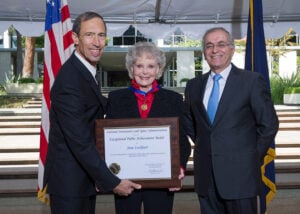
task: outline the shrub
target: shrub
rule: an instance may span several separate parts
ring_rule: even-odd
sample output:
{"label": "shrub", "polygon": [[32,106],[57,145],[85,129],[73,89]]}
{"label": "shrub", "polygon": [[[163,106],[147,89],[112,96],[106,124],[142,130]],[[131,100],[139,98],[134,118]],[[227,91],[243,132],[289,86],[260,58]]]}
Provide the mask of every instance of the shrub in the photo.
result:
{"label": "shrub", "polygon": [[20,78],[20,80],[19,78],[17,82],[21,84],[30,83],[35,83],[35,80],[32,78]]}
{"label": "shrub", "polygon": [[6,91],[4,86],[2,85],[0,85],[0,95],[6,95]]}
{"label": "shrub", "polygon": [[39,83],[43,83],[43,77],[40,77],[34,82]]}
{"label": "shrub", "polygon": [[300,73],[299,71],[295,73],[294,73],[289,77],[281,77],[278,75],[277,74],[272,76],[270,79],[271,94],[274,104],[283,104],[283,95],[285,91],[286,88],[293,87],[300,87]]}
{"label": "shrub", "polygon": [[300,87],[288,87],[284,89],[284,93],[287,94],[289,94],[300,93]]}
{"label": "shrub", "polygon": [[283,104],[283,99],[284,89],[285,87],[280,77],[278,76],[273,76],[270,78],[271,96],[274,104]]}
{"label": "shrub", "polygon": [[180,81],[180,83],[185,83],[189,81],[189,78],[182,78]]}

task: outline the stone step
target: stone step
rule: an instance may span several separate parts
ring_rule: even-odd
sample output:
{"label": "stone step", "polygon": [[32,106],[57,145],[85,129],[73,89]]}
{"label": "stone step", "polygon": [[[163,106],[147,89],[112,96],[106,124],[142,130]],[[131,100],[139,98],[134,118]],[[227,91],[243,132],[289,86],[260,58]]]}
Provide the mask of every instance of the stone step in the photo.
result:
{"label": "stone step", "polygon": [[[41,121],[41,110],[37,109],[32,109],[23,110],[22,112],[8,109],[4,110],[1,110],[0,113],[0,122],[11,122],[11,126],[13,126],[15,122],[22,121],[26,122],[27,121]],[[287,127],[294,126],[299,127],[300,125],[300,116],[298,117],[288,116],[290,117],[279,117],[280,125],[283,127]]]}
{"label": "stone step", "polygon": [[278,189],[292,189],[296,188],[299,189],[300,187],[300,173],[278,173],[280,174],[275,174],[275,177],[276,185]]}
{"label": "stone step", "polygon": [[39,159],[39,151],[31,152],[27,152],[27,151],[25,152],[8,152],[10,153],[5,152],[1,152],[0,155],[0,166],[3,165],[20,165],[33,164],[37,164]]}
{"label": "stone step", "polygon": [[[36,196],[37,194],[37,179],[33,178],[27,179],[14,179],[8,178],[10,179],[6,179],[0,180],[0,197],[11,197],[32,196]],[[299,181],[300,175],[299,173],[296,173],[292,174],[276,174],[275,176],[277,189],[299,189],[300,187],[300,183]],[[182,183],[183,186],[181,191],[183,192],[188,191],[194,191],[194,180],[193,176],[186,176]]]}
{"label": "stone step", "polygon": [[[0,197],[3,195],[15,196],[20,195],[36,195],[39,152],[39,141],[41,114],[41,108],[31,108],[33,105],[40,105],[40,103],[33,102],[27,104],[31,106],[27,108],[23,108],[22,111],[10,109],[1,109],[0,114]],[[277,156],[275,162],[275,167],[277,188],[300,188],[300,118],[300,111],[295,110],[289,111],[284,110],[277,110],[280,122],[280,129],[275,139]],[[186,177],[183,182],[185,191],[194,189],[193,182],[193,163],[190,162]]]}
{"label": "stone step", "polygon": [[300,140],[300,132],[298,131],[279,131],[276,136],[275,139],[276,148],[277,146],[282,147],[295,147],[299,146]]}
{"label": "stone step", "polygon": [[296,148],[276,148],[276,159],[300,159],[300,148],[298,147]]}
{"label": "stone step", "polygon": [[41,108],[20,108],[22,109],[16,108],[2,108],[0,112],[0,117],[5,116],[18,116],[39,115],[40,117],[41,113]]}
{"label": "stone step", "polygon": [[26,115],[22,116],[0,116],[0,122],[17,122],[21,121],[24,122],[31,121],[29,122],[36,121],[41,121],[41,116],[39,115]]}
{"label": "stone step", "polygon": [[300,117],[279,117],[279,122],[282,123],[300,123]]}
{"label": "stone step", "polygon": [[4,153],[23,152],[38,152],[39,150],[40,140],[40,136],[38,135],[26,135],[18,136],[10,135],[6,135],[4,136],[0,136],[0,153]]}
{"label": "stone step", "polygon": [[278,159],[275,159],[275,172],[278,173],[300,173],[300,159],[293,159],[295,160],[289,159],[282,160]]}
{"label": "stone step", "polygon": [[42,106],[42,104],[25,104],[24,103],[23,108],[41,108]]}
{"label": "stone step", "polygon": [[[32,195],[36,195],[37,191],[37,165],[28,165],[27,167],[21,166],[17,166],[13,168],[4,168],[0,167],[0,197],[6,195],[4,196]],[[289,172],[285,171],[279,173],[277,169],[275,176],[276,181],[276,185],[278,189],[300,188],[300,171],[291,171]],[[189,191],[194,190],[194,181],[193,174],[186,173],[188,174],[183,181],[183,191]],[[299,164],[297,167],[299,168]]]}
{"label": "stone step", "polygon": [[[41,118],[41,115],[31,115],[27,114],[29,115],[24,115],[22,116],[16,115],[0,116],[0,121],[6,122],[5,121],[9,122],[22,121],[39,120],[40,122]],[[300,123],[300,117],[283,117],[279,118],[280,123],[289,123],[293,124],[296,123]]]}
{"label": "stone step", "polygon": [[[33,163],[35,164],[16,164],[4,165],[0,165],[0,179],[15,178],[23,179],[26,178],[37,178],[38,168],[38,163]],[[300,159],[290,160],[280,160],[276,159],[275,162],[275,170],[276,174],[285,173],[285,174],[292,173],[300,173]],[[192,175],[194,174],[193,169],[193,162],[189,161],[187,165],[187,168],[186,175]]]}
{"label": "stone step", "polygon": [[[39,149],[37,148],[19,148],[13,149],[3,148],[5,149],[0,149],[0,165],[5,165],[26,164],[34,164],[38,163],[39,155]],[[276,151],[276,160],[296,160],[300,159],[300,148],[277,148]],[[192,152],[189,160],[193,162],[193,150]]]}
{"label": "stone step", "polygon": [[277,112],[278,117],[300,117],[300,111],[298,110],[293,110],[289,111],[285,110],[283,111],[279,110],[275,111]]}
{"label": "stone step", "polygon": [[0,136],[3,135],[5,136],[8,135],[38,135],[40,134],[40,128],[36,128],[38,127],[34,128],[24,128],[26,129],[22,128],[1,128],[0,131]]}
{"label": "stone step", "polygon": [[37,178],[38,170],[38,165],[36,164],[29,164],[23,165],[25,164],[20,165],[16,164],[14,165],[1,165],[0,168],[0,179],[20,179]]}
{"label": "stone step", "polygon": [[38,98],[30,100],[26,103],[29,104],[42,104],[42,100],[40,99],[36,99]]}
{"label": "stone step", "polygon": [[[26,135],[21,135],[17,133],[24,133],[24,131],[13,129],[8,129],[11,131],[16,131],[16,133],[12,132],[13,133],[8,133],[8,131],[4,129],[0,129],[0,133],[5,130],[5,134],[0,135],[0,150],[5,151],[5,150],[22,149],[28,148],[33,149],[33,148],[38,149],[39,147],[40,134],[40,130],[35,128],[36,129],[32,129],[37,133],[30,134],[30,129],[25,129],[26,133]],[[300,146],[300,132],[294,131],[280,131],[282,132],[278,132],[277,137],[276,135],[275,142],[276,148],[299,148]]]}
{"label": "stone step", "polygon": [[37,195],[37,191],[38,183],[36,178],[22,179],[12,179],[8,178],[10,179],[1,179],[0,182],[0,197],[11,197],[28,196],[32,196]]}
{"label": "stone step", "polygon": [[[278,189],[283,189],[300,188],[300,159],[296,159],[298,160],[275,160],[275,177],[276,185]],[[186,173],[186,177],[183,181],[184,190],[185,189],[189,190],[194,188],[194,182],[193,175],[194,175],[192,162],[189,162]]]}
{"label": "stone step", "polygon": [[[29,118],[28,115],[26,119],[25,117],[23,121],[21,117],[12,118],[10,117],[5,117],[0,120],[0,128],[33,128],[39,126],[41,123],[40,119],[36,116],[36,118],[31,118],[34,120],[30,120],[30,116]],[[280,131],[289,130],[293,130],[297,131],[300,130],[300,122],[296,122],[298,121],[294,122],[283,122],[279,124],[279,129]],[[12,119],[15,119],[15,121],[12,121]],[[10,119],[9,121],[7,120]]]}
{"label": "stone step", "polygon": [[294,122],[296,123],[280,123],[279,126],[279,131],[300,131],[300,123]]}
{"label": "stone step", "polygon": [[0,129],[5,128],[10,128],[14,129],[21,128],[36,128],[40,127],[41,123],[41,121],[16,121],[14,122],[0,122]]}
{"label": "stone step", "polygon": [[[276,159],[279,160],[285,160],[300,159],[300,148],[298,147],[296,148],[276,148]],[[193,151],[192,149],[191,156],[189,157],[189,161],[193,161]],[[0,162],[1,164],[1,160]]]}

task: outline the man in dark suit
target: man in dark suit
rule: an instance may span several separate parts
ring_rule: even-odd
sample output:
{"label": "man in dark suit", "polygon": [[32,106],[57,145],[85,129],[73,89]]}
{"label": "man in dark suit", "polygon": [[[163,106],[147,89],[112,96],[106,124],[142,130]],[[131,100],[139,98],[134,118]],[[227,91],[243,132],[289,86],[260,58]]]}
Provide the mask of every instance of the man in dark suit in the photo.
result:
{"label": "man in dark suit", "polygon": [[92,12],[87,12],[78,16],[73,25],[73,30],[72,35],[76,49],[71,56],[62,67],[57,75],[51,91],[50,127],[48,151],[47,156],[44,175],[44,182],[47,186],[47,191],[50,195],[50,199],[51,213],[60,214],[90,214],[95,213],[95,208],[96,194],[99,190],[104,192],[113,190],[117,194],[127,196],[136,188],[140,188],[140,186],[128,180],[121,180],[112,174],[101,157],[95,146],[95,118],[103,118],[106,106],[106,100],[101,94],[95,79],[96,70],[96,66],[104,50],[106,37],[106,25],[102,18],[99,14]]}
{"label": "man in dark suit", "polygon": [[[204,74],[191,80],[187,84],[185,94],[185,117],[188,134],[195,143],[194,156],[195,189],[199,198],[202,214],[220,214],[224,213],[237,214],[252,214],[257,213],[257,198],[259,194],[261,183],[261,176],[260,167],[264,157],[278,130],[279,123],[266,83],[262,75],[256,72],[245,71],[238,68],[230,62],[235,50],[233,39],[229,32],[222,28],[212,28],[205,33],[202,41],[205,58],[210,66],[210,72]],[[216,112],[212,113],[210,93],[216,91],[218,104]],[[221,76],[215,84],[219,89],[213,91],[215,75]]]}

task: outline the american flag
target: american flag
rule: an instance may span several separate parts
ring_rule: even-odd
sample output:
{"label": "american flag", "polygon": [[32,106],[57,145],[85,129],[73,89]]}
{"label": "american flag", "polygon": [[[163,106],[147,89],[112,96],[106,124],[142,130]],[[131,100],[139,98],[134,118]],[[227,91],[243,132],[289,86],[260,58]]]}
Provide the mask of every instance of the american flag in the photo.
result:
{"label": "american flag", "polygon": [[42,109],[42,117],[40,133],[40,152],[39,156],[38,179],[38,199],[44,203],[49,204],[49,200],[46,193],[46,189],[43,190],[43,184],[44,168],[48,146],[49,122],[50,96],[50,90],[52,86],[56,76],[61,66],[69,57],[74,49],[72,37],[72,26],[69,9],[67,2],[67,0],[46,0],[46,11],[45,28],[44,51],[44,75],[43,86]]}

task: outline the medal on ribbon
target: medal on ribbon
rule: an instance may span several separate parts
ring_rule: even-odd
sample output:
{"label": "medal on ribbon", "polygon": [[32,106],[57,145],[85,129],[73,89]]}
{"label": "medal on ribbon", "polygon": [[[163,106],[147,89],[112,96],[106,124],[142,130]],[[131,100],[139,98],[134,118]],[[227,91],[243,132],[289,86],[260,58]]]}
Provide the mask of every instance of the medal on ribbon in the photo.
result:
{"label": "medal on ribbon", "polygon": [[147,104],[145,103],[141,105],[141,109],[142,111],[146,111],[148,108]]}

